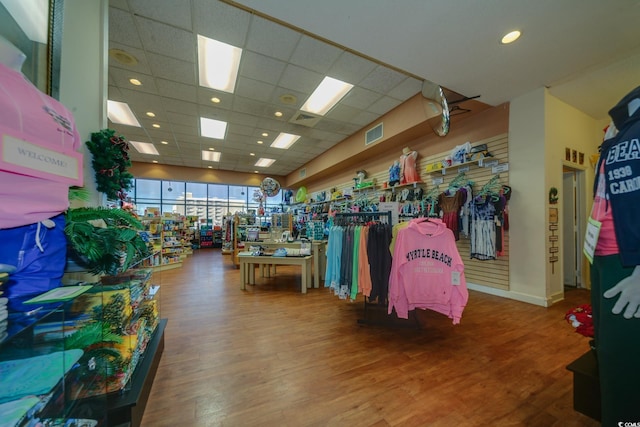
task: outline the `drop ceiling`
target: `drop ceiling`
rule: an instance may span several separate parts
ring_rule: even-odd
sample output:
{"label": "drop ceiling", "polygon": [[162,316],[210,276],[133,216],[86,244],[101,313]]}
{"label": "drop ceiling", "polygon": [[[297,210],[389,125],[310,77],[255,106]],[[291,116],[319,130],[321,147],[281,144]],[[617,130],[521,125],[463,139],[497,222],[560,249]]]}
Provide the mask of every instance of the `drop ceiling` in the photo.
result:
{"label": "drop ceiling", "polygon": [[[120,61],[112,54],[109,59],[109,99],[128,103],[143,127],[108,124],[130,140],[154,143],[161,156],[131,154],[134,161],[244,172],[287,175],[421,91],[425,78],[446,88],[451,101],[478,96],[477,100],[486,105],[497,105],[543,86],[553,95],[597,119],[606,119],[606,112],[620,97],[640,83],[640,1],[620,0],[486,0],[481,2],[438,0],[320,0],[242,0],[234,3],[214,0],[109,0],[109,48],[125,52],[135,58],[135,64]],[[234,95],[197,86],[197,33],[244,49]],[[299,108],[326,75],[356,85],[342,101],[318,121],[300,117]],[[227,136],[222,140],[199,137],[199,116],[228,121]],[[268,147],[280,131],[302,136],[288,151]],[[499,37],[515,28],[522,30],[522,38],[510,46],[499,45]],[[220,163],[201,161],[201,149],[222,152]],[[270,168],[258,168],[253,165],[260,156],[277,160]],[[135,87],[128,82],[134,77],[143,83]],[[156,114],[152,119],[145,115],[148,110]],[[210,98],[217,97],[221,102],[215,105]],[[273,114],[277,111],[284,113],[280,119]]]}

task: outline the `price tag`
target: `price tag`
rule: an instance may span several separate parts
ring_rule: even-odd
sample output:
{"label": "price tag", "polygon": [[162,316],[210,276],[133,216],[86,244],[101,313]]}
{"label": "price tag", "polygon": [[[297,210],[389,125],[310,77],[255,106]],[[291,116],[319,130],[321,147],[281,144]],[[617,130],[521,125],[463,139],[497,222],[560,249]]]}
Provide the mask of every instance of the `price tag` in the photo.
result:
{"label": "price tag", "polygon": [[593,219],[590,217],[588,220],[585,238],[584,244],[583,251],[585,255],[591,264],[593,263],[593,258],[599,235],[602,224],[598,221]]}
{"label": "price tag", "polygon": [[452,271],[451,274],[451,283],[456,286],[460,285],[461,279],[461,275],[459,271]]}

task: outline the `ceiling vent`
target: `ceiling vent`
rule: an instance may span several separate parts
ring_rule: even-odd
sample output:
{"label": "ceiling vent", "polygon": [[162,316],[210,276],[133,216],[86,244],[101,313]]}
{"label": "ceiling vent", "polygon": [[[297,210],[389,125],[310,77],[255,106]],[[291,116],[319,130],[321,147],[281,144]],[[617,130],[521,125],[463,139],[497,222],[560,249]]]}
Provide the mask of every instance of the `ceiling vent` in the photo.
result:
{"label": "ceiling vent", "polygon": [[322,116],[318,116],[310,113],[301,111],[297,111],[294,115],[289,122],[291,123],[308,127],[313,127],[321,120]]}
{"label": "ceiling vent", "polygon": [[301,168],[303,169],[300,169],[299,173],[299,177],[302,178],[306,177],[306,168]]}
{"label": "ceiling vent", "polygon": [[383,124],[381,121],[381,123],[370,129],[366,131],[365,136],[365,146],[370,144],[381,139],[383,136]]}

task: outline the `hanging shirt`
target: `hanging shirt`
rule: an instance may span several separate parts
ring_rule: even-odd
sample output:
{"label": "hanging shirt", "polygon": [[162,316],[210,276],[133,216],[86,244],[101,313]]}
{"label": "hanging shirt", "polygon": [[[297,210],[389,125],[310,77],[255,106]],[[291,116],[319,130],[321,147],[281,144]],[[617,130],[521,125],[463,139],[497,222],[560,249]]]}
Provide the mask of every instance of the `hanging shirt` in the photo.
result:
{"label": "hanging shirt", "polygon": [[452,231],[445,226],[443,222],[437,219],[426,220],[421,218],[411,221],[408,227],[398,232],[389,283],[389,300],[388,311],[389,315],[395,309],[399,318],[408,318],[408,311],[417,308],[428,309],[447,315],[455,325],[459,323],[468,299],[468,294],[464,272],[464,265],[459,254]]}

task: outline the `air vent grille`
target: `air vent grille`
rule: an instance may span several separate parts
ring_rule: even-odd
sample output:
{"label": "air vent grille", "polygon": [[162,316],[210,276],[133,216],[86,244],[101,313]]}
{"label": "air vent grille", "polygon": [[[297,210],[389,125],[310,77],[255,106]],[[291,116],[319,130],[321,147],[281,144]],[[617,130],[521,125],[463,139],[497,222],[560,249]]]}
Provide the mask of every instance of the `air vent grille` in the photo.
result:
{"label": "air vent grille", "polygon": [[302,178],[306,177],[306,168],[302,168],[304,169],[300,169],[299,173],[299,177]]}
{"label": "air vent grille", "polygon": [[365,146],[370,144],[382,138],[383,136],[383,123],[381,123],[366,131],[365,138]]}
{"label": "air vent grille", "polygon": [[322,116],[318,116],[305,112],[301,111],[297,111],[289,121],[291,123],[308,127],[313,127],[321,120]]}

